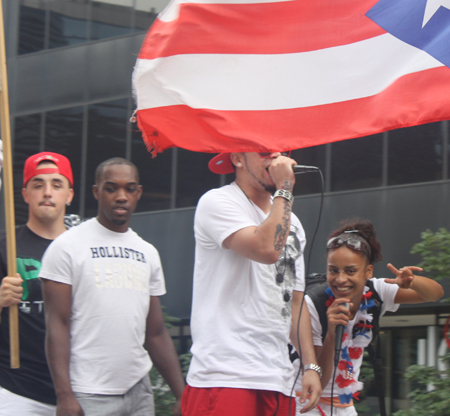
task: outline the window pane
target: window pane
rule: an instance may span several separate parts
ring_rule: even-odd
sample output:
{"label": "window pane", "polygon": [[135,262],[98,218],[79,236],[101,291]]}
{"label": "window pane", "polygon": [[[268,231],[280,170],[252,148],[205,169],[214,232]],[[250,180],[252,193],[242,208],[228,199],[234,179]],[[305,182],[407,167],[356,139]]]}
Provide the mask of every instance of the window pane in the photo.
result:
{"label": "window pane", "polygon": [[127,100],[123,99],[88,106],[88,140],[86,178],[86,193],[85,218],[94,217],[97,213],[97,203],[92,193],[92,186],[95,181],[94,176],[96,167],[102,162],[113,157],[125,157],[126,147],[126,130],[127,122],[129,117],[127,105]]}
{"label": "window pane", "polygon": [[[19,32],[19,41],[18,54],[25,54],[39,51],[44,49],[45,27],[45,10],[38,9],[33,7],[28,7],[24,5],[20,5]],[[46,5],[43,2],[43,7]]]}
{"label": "window pane", "polygon": [[88,25],[87,18],[87,4],[83,4],[75,1],[54,1],[49,4],[50,12],[49,46],[49,48],[54,48],[72,45],[87,41],[87,29]]}
{"label": "window pane", "polygon": [[383,134],[378,134],[372,136],[356,139],[346,140],[332,144],[331,171],[331,191],[337,191],[382,186],[382,170]]}
{"label": "window pane", "polygon": [[442,179],[442,159],[443,137],[440,122],[390,131],[389,136],[388,184],[391,185],[439,180]]}
{"label": "window pane", "polygon": [[170,208],[171,186],[172,148],[159,154],[154,159],[149,153],[143,140],[140,131],[133,131],[132,140],[131,160],[138,168],[140,176],[140,182],[143,187],[143,193],[136,210],[138,212],[168,209]]}
{"label": "window pane", "polygon": [[[318,167],[322,172],[325,177],[325,160],[326,156],[325,149],[325,145],[321,145],[292,151],[291,157],[300,165],[305,165]],[[294,188],[294,195],[302,195],[316,193],[320,193],[322,190],[322,185],[321,178],[319,173],[305,173],[296,175],[296,182]]]}
{"label": "window pane", "polygon": [[208,167],[208,162],[214,155],[207,153],[190,152],[184,149],[177,149],[178,153],[177,176],[177,184],[176,207],[182,207],[195,206],[202,195],[209,190],[220,186],[220,176],[211,172]]}
{"label": "window pane", "polygon": [[15,117],[13,152],[13,178],[14,194],[15,216],[16,225],[25,224],[28,219],[28,206],[23,200],[22,194],[23,182],[23,171],[25,160],[30,156],[39,152],[40,142],[41,114],[36,114],[32,115]]}
{"label": "window pane", "polygon": [[114,1],[92,1],[91,12],[92,17],[91,26],[91,40],[97,40],[131,33],[131,14],[132,0],[120,0],[113,3],[120,3],[118,4],[110,4]]}
{"label": "window pane", "polygon": [[45,143],[44,150],[54,152],[64,155],[70,160],[73,172],[74,182],[74,197],[70,206],[66,208],[66,213],[80,214],[81,156],[83,118],[83,111],[82,107],[75,107],[73,108],[50,112],[46,113]]}

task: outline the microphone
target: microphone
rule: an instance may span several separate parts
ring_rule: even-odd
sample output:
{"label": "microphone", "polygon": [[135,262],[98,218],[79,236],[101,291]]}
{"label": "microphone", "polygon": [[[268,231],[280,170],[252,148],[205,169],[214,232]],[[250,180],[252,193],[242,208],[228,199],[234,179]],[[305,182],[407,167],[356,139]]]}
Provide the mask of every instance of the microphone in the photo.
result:
{"label": "microphone", "polygon": [[293,165],[293,168],[294,174],[298,174],[305,173],[315,172],[319,171],[319,168],[314,166],[297,165]]}
{"label": "microphone", "polygon": [[[342,342],[345,326],[340,324],[336,326],[335,350],[335,354],[334,361],[335,366],[336,368],[338,364],[341,351]],[[340,304],[343,306],[348,309],[349,309],[349,303],[345,302],[347,303]]]}

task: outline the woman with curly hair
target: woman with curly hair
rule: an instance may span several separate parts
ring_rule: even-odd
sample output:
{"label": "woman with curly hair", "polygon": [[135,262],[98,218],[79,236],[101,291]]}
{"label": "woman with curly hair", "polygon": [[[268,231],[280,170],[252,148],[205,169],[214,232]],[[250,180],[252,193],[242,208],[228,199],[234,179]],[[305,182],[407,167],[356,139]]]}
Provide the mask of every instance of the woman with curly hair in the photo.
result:
{"label": "woman with curly hair", "polygon": [[[320,298],[312,294],[305,298],[311,317],[314,343],[318,362],[322,369],[322,380],[323,392],[318,407],[307,414],[316,415],[330,415],[331,401],[333,405],[333,416],[352,416],[357,415],[351,396],[362,389],[362,384],[358,379],[363,358],[364,348],[369,345],[373,337],[371,324],[376,306],[381,317],[388,311],[396,311],[400,304],[410,304],[433,301],[437,301],[445,294],[440,284],[435,281],[413,273],[422,271],[420,267],[410,266],[398,269],[391,264],[386,265],[396,277],[389,279],[381,279],[373,278],[373,264],[381,260],[381,249],[373,224],[366,220],[355,220],[345,222],[330,235],[327,244],[327,283],[320,287]],[[316,304],[318,299],[325,303],[327,322],[327,328],[322,328]],[[341,324],[344,328],[340,355],[335,357],[336,329]],[[336,378],[332,380],[336,360]]]}

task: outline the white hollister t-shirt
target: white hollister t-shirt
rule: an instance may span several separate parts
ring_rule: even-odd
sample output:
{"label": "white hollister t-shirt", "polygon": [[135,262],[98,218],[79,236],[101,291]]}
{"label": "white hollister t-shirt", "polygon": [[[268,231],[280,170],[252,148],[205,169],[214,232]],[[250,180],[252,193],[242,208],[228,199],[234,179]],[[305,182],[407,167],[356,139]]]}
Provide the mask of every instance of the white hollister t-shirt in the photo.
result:
{"label": "white hollister t-shirt", "polygon": [[196,257],[195,261],[191,328],[193,340],[192,359],[187,379],[189,385],[196,387],[228,387],[279,391],[289,396],[293,381],[293,368],[288,356],[288,345],[291,322],[291,302],[293,290],[304,291],[304,272],[303,251],[305,243],[304,231],[297,217],[291,214],[291,228],[286,247],[276,265],[266,265],[248,259],[222,246],[224,240],[238,230],[252,226],[259,226],[268,215],[250,201],[235,183],[218,189],[211,190],[200,199],[195,216]]}
{"label": "white hollister t-shirt", "polygon": [[152,364],[147,351],[143,348],[150,296],[159,296],[165,294],[165,283],[159,255],[156,249],[130,229],[124,233],[116,233],[104,227],[94,218],[64,233],[52,242],[44,255],[39,277],[72,286],[71,341],[70,374],[72,387],[75,392],[112,395],[125,393],[149,372]]}

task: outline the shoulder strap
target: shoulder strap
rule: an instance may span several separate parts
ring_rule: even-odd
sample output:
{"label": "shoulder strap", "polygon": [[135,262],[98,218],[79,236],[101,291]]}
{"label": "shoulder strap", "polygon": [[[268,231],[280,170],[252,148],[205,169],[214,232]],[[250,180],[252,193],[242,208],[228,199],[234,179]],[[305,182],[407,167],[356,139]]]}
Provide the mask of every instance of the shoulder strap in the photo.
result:
{"label": "shoulder strap", "polygon": [[324,340],[326,335],[328,326],[326,301],[328,300],[329,296],[325,291],[329,284],[326,281],[312,285],[306,287],[306,294],[311,298],[318,313],[320,322],[322,327],[322,341]]}
{"label": "shoulder strap", "polygon": [[380,416],[386,416],[386,411],[384,391],[384,382],[382,365],[381,352],[381,342],[380,337],[377,337],[376,342],[376,348],[373,347],[373,343],[369,344],[367,348],[368,354],[373,366],[375,379],[377,387],[376,386],[379,402]]}
{"label": "shoulder strap", "polygon": [[372,331],[373,335],[372,343],[367,348],[368,353],[373,366],[375,379],[377,387],[377,391],[379,402],[380,412],[380,416],[386,416],[386,410],[384,392],[384,383],[381,353],[381,340],[379,336],[379,321],[381,314],[381,310],[383,302],[375,289],[372,281],[368,280],[366,284],[371,292],[373,293],[372,298],[375,302],[375,306],[369,309],[373,315],[373,319],[372,323],[373,327]]}
{"label": "shoulder strap", "polygon": [[373,319],[372,323],[373,327],[372,331],[373,333],[373,344],[375,341],[379,334],[379,320],[381,315],[381,311],[383,302],[377,291],[375,289],[372,280],[367,280],[366,285],[372,293],[372,298],[375,302],[375,306],[369,309],[373,315]]}
{"label": "shoulder strap", "polygon": [[[326,334],[327,330],[326,300],[328,300],[328,296],[325,292],[325,290],[328,286],[326,279],[326,275],[316,273],[306,276],[305,283],[305,292],[312,300],[318,312],[320,321],[322,326],[322,340],[324,339]],[[288,349],[291,362],[293,362],[300,357],[293,347],[289,343]]]}

